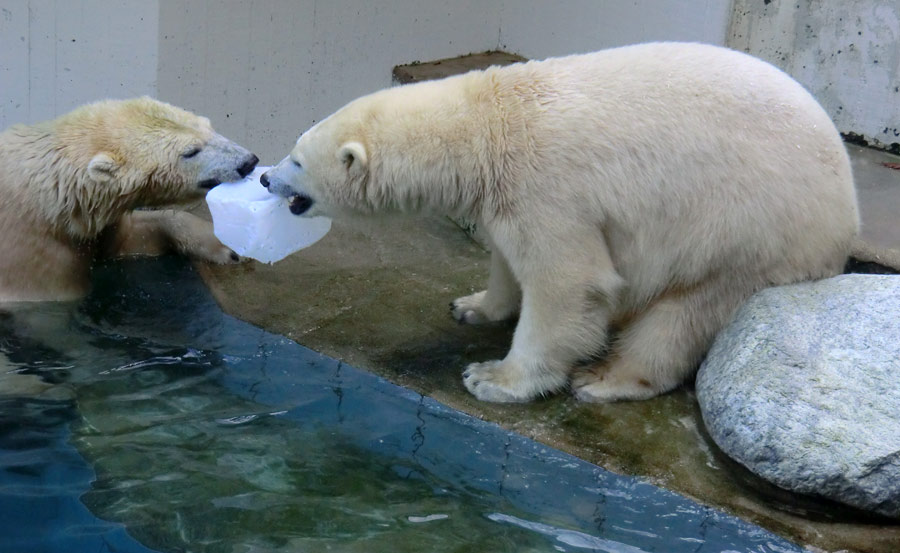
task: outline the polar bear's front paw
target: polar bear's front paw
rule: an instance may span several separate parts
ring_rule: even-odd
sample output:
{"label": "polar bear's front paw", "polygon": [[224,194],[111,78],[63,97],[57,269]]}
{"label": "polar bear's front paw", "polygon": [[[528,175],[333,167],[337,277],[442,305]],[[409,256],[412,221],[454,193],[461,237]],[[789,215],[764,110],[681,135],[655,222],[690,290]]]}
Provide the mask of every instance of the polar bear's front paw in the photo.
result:
{"label": "polar bear's front paw", "polygon": [[182,254],[192,258],[217,264],[235,264],[245,260],[219,240],[215,235],[212,223],[187,212],[176,211],[170,214],[170,218],[166,222],[170,240],[175,246],[176,250]]}
{"label": "polar bear's front paw", "polygon": [[495,305],[499,302],[492,301],[485,289],[474,294],[458,298],[450,304],[451,313],[455,320],[461,324],[481,324],[506,320],[513,316],[518,308],[513,305]]}
{"label": "polar bear's front paw", "polygon": [[490,320],[481,308],[486,291],[482,291],[471,295],[458,298],[451,303],[451,313],[455,320],[461,324],[483,324]]}
{"label": "polar bear's front paw", "polygon": [[507,361],[491,361],[482,363],[471,363],[463,373],[463,382],[468,391],[478,399],[484,401],[505,403],[518,402],[526,402],[532,399],[536,394],[526,392],[528,388],[522,381],[521,371],[513,370]]}
{"label": "polar bear's front paw", "polygon": [[226,264],[236,264],[246,260],[226,246],[222,245],[217,247],[208,249],[205,248],[194,256],[213,263],[225,265]]}
{"label": "polar bear's front paw", "polygon": [[183,254],[191,258],[222,265],[239,263],[245,259],[223,244],[214,236],[210,234],[209,236],[198,236],[180,248]]}

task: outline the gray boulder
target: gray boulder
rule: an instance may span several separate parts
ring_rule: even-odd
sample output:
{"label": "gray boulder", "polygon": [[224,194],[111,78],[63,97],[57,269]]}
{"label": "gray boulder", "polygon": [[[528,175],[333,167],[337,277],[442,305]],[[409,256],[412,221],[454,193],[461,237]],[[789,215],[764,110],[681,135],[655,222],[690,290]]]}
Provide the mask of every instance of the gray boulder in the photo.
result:
{"label": "gray boulder", "polygon": [[764,479],[788,490],[825,497],[860,508],[900,519],[900,276],[870,275],[845,275],[821,281],[767,289],[755,295],[742,307],[730,325],[720,333],[698,373],[696,388],[702,415],[711,436],[723,451]]}

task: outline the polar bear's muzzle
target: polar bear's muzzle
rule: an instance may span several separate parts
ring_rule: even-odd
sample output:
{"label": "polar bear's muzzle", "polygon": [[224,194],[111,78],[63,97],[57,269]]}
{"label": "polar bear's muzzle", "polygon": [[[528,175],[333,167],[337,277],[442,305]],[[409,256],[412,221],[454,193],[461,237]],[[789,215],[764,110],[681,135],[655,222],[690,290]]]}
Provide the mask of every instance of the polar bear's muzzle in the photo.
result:
{"label": "polar bear's muzzle", "polygon": [[203,190],[208,190],[222,183],[239,181],[244,178],[252,172],[258,163],[258,157],[248,150],[218,134],[214,134],[205,145],[197,147],[182,155],[182,161],[185,166],[196,169],[196,186]]}
{"label": "polar bear's muzzle", "polygon": [[289,208],[292,214],[297,215],[301,215],[310,209],[314,202],[312,198],[306,194],[300,193],[273,174],[273,169],[260,176],[260,183],[269,190],[270,193],[287,198]]}

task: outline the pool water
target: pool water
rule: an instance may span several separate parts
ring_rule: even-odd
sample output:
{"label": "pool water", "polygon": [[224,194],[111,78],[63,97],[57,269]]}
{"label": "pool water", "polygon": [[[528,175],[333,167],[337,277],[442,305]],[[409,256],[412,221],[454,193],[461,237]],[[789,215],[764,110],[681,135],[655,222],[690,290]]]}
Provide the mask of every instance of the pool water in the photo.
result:
{"label": "pool water", "polygon": [[641,481],[620,476],[467,415],[221,313],[189,264],[175,258],[113,262],[97,269],[93,294],[78,305],[44,304],[11,307],[0,315],[0,418],[0,552],[88,551],[243,552],[295,551],[402,552],[600,551],[614,553],[663,552],[800,552],[800,548],[757,527]]}

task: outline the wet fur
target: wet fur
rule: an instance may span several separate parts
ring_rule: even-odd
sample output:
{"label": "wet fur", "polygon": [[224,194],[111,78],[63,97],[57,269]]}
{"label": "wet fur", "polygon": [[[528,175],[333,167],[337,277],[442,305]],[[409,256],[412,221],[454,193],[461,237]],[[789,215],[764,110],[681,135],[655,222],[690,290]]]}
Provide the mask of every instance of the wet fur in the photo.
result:
{"label": "wet fur", "polygon": [[[184,149],[195,143],[208,143],[217,137],[206,119],[146,97],[127,101],[106,101],[84,106],[57,119],[31,126],[15,125],[0,134],[0,194],[3,198],[0,216],[0,301],[59,300],[80,298],[87,290],[91,263],[96,256],[156,253],[171,249],[199,258],[223,264],[239,259],[213,236],[210,224],[186,213],[133,211],[137,207],[159,206],[201,199],[206,190],[197,189],[195,174],[176,164]],[[229,150],[221,153],[223,165],[236,163]],[[251,154],[234,144],[236,153]],[[231,168],[225,174],[240,178]]]}

